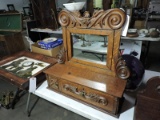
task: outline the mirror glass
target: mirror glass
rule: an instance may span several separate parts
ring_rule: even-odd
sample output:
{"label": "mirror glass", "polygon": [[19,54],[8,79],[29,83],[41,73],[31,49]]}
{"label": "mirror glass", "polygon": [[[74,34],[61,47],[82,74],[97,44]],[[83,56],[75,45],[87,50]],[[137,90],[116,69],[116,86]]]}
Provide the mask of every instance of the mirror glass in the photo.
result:
{"label": "mirror glass", "polygon": [[72,51],[73,49],[72,57],[78,59],[89,62],[96,63],[104,65],[108,64],[107,63],[107,52],[108,40],[106,35],[101,35],[85,34],[73,34],[71,35],[72,39]]}

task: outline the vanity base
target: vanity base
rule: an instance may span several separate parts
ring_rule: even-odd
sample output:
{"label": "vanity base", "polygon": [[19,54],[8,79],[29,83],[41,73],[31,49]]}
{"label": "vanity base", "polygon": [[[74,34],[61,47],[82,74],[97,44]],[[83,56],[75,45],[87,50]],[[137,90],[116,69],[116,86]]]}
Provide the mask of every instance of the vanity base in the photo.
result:
{"label": "vanity base", "polygon": [[118,115],[119,109],[122,103],[123,97],[123,93],[125,88],[126,82],[125,80],[122,80],[115,77],[102,74],[98,73],[82,68],[75,67],[70,65],[62,64],[57,64],[44,71],[46,73],[48,85],[48,88],[71,98],[95,108],[95,109],[99,109],[99,110],[115,116]]}

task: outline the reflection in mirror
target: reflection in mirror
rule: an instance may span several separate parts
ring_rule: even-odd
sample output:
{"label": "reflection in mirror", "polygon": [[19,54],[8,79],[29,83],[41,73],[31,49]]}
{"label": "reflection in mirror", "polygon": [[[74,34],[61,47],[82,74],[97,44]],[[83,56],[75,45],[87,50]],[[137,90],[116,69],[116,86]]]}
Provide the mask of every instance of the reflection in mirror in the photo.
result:
{"label": "reflection in mirror", "polygon": [[72,34],[72,44],[73,54],[73,58],[75,58],[86,61],[100,64],[106,65],[107,53],[107,46],[108,40],[106,35],[102,36],[98,35],[80,34]]}

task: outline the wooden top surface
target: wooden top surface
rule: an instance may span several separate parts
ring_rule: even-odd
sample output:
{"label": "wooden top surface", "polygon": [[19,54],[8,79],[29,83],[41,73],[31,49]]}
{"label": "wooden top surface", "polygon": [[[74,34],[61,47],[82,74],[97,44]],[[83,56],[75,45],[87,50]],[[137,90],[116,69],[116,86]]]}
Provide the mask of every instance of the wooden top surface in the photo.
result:
{"label": "wooden top surface", "polygon": [[47,74],[54,75],[56,77],[60,77],[60,78],[68,80],[75,83],[80,84],[93,89],[98,90],[102,92],[109,93],[111,95],[119,97],[122,97],[126,84],[126,81],[124,80],[119,79],[116,77],[101,74],[91,71],[90,71],[86,69],[75,67],[69,65],[61,64],[57,64],[44,71]]}
{"label": "wooden top surface", "polygon": [[[33,75],[34,76],[36,76],[43,72],[43,70],[56,63],[57,63],[56,59],[51,57],[40,54],[35,53],[26,51],[23,51],[19,52],[15,54],[5,57],[0,61],[0,65],[2,65],[14,60],[18,58],[23,56],[28,57],[33,59],[42,61],[50,64],[49,66],[40,71]],[[10,72],[6,71],[2,69],[0,69],[0,76],[6,79],[7,80],[11,83],[19,87],[19,88],[28,87],[27,85],[26,87],[26,82],[28,85],[27,81],[28,83],[28,79],[24,79],[17,76]]]}

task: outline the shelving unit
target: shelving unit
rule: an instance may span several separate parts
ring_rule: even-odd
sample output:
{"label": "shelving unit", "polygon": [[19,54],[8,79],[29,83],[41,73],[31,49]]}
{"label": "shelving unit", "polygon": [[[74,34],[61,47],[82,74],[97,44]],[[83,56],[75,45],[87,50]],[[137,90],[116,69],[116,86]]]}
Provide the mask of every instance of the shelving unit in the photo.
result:
{"label": "shelving unit", "polygon": [[[133,51],[137,51],[138,55],[139,56],[136,56],[139,60],[140,58],[141,53],[142,41],[160,41],[160,37],[158,38],[144,37],[146,38],[142,37],[122,37],[121,35],[121,44],[123,44],[119,47],[122,49],[126,48],[127,52],[124,52],[128,54]],[[55,34],[62,35],[62,30],[60,29],[56,30],[46,29],[36,28],[32,28],[31,31],[33,32],[37,32],[46,33]],[[129,45],[129,47],[125,46],[128,45]],[[131,46],[133,47],[130,47]]]}
{"label": "shelving unit", "polygon": [[32,28],[31,31],[36,32],[49,33],[62,34],[62,30],[58,29],[60,30],[52,30],[47,28],[45,29],[36,28]]}

